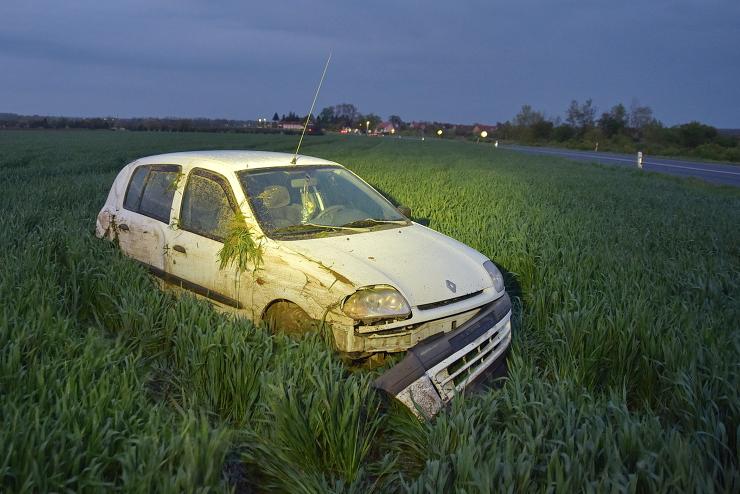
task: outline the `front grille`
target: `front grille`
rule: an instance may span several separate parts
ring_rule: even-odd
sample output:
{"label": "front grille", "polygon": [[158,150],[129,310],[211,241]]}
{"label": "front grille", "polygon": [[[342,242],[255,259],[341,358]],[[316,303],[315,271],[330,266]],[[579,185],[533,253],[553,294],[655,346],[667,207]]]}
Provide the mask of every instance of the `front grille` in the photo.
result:
{"label": "front grille", "polygon": [[477,346],[467,354],[451,364],[447,369],[448,375],[448,380],[451,379],[455,386],[461,385],[472,372],[478,368],[485,359],[486,355],[495,350],[497,345],[501,344],[501,340],[494,342],[495,334]]}
{"label": "front grille", "polygon": [[472,298],[482,293],[482,290],[464,295],[442,301],[425,304],[418,305],[417,308],[421,310],[427,310],[445,306],[451,304],[459,302],[467,299]]}
{"label": "front grille", "polygon": [[461,390],[482,372],[497,358],[504,352],[509,343],[511,335],[510,323],[507,318],[506,323],[500,326],[497,330],[487,332],[466,348],[464,352],[460,352],[451,358],[439,364],[432,375],[435,383],[442,396],[448,399]]}

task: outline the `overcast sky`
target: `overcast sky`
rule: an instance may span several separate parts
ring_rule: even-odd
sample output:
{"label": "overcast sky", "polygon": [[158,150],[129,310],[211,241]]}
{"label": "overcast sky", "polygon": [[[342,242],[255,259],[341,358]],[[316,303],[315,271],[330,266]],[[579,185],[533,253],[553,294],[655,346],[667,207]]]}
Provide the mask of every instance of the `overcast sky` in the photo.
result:
{"label": "overcast sky", "polygon": [[205,1],[1,0],[0,5],[0,112],[81,116],[156,116],[254,118],[292,111],[306,114],[328,52],[334,54],[316,109],[343,102],[353,103],[363,112],[400,115],[403,119],[493,123],[512,118],[525,102],[551,116],[562,116],[571,99],[593,99],[600,112],[621,101],[628,106],[635,99],[652,107],[657,117],[668,125],[698,120],[720,127],[740,127],[740,0],[531,0],[432,2],[380,1]]}

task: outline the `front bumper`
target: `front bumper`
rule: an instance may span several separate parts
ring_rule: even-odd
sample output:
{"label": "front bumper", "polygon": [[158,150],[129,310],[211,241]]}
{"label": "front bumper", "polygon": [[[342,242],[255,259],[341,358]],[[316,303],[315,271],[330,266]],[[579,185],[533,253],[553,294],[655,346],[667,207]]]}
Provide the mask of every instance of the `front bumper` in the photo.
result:
{"label": "front bumper", "polygon": [[476,295],[454,304],[443,304],[438,307],[422,309],[418,306],[412,306],[412,318],[383,325],[357,327],[354,322],[340,311],[336,318],[329,320],[337,350],[347,353],[369,355],[373,353],[384,352],[390,353],[404,351],[437,334],[450,332],[460,327],[490,304],[502,296],[492,286],[482,290]]}
{"label": "front bumper", "polygon": [[400,401],[419,417],[432,417],[449,401],[488,368],[504,359],[511,340],[511,301],[507,293],[481,310],[478,314],[455,330],[426,340],[409,349],[405,358],[398,364],[379,377],[374,384],[376,388],[383,390]]}

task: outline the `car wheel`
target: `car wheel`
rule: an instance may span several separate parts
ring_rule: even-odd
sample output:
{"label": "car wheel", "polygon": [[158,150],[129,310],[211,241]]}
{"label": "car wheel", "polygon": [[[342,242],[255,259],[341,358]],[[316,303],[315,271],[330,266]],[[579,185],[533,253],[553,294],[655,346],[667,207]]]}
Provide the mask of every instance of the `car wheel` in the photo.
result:
{"label": "car wheel", "polygon": [[271,331],[276,332],[280,332],[292,337],[299,337],[315,329],[315,323],[306,312],[294,303],[285,301],[281,301],[272,304],[266,311],[264,319]]}

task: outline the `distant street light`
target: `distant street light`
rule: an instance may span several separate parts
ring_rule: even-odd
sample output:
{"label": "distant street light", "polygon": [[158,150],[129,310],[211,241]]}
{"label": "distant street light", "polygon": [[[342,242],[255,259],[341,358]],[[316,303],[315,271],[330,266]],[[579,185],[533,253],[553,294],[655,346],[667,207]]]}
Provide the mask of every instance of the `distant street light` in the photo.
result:
{"label": "distant street light", "polygon": [[488,134],[486,130],[483,130],[480,135],[482,139],[483,138],[485,138],[489,135]]}
{"label": "distant street light", "polygon": [[369,134],[369,126],[370,122],[368,119],[366,122],[366,134]]}
{"label": "distant street light", "polygon": [[440,130],[437,130],[437,134],[440,138],[441,137],[443,133],[442,129],[438,129]]}

